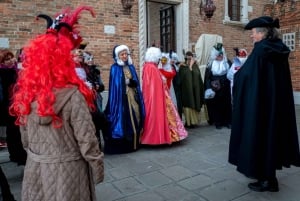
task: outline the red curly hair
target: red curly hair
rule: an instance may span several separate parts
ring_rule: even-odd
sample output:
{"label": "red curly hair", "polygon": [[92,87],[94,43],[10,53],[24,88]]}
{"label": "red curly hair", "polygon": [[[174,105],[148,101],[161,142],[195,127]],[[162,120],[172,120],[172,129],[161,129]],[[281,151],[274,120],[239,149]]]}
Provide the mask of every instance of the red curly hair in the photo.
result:
{"label": "red curly hair", "polygon": [[73,56],[71,52],[74,46],[70,38],[62,34],[55,32],[40,35],[34,39],[23,49],[24,53],[23,69],[19,73],[17,82],[14,88],[13,99],[12,105],[10,107],[10,113],[15,116],[17,116],[16,125],[24,125],[26,122],[26,116],[30,114],[31,110],[31,103],[37,100],[38,106],[36,113],[40,116],[51,116],[53,119],[53,127],[60,127],[62,124],[62,120],[55,112],[53,106],[56,100],[53,90],[55,88],[62,88],[74,86],[77,86],[79,90],[83,95],[88,105],[92,109],[94,109],[94,94],[78,77],[75,72],[75,64],[73,60]]}

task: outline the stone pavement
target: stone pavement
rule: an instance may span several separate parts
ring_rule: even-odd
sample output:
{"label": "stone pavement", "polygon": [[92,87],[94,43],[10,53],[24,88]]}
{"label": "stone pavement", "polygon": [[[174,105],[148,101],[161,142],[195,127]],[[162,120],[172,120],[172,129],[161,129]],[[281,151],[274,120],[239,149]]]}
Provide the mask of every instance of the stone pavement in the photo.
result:
{"label": "stone pavement", "polygon": [[[251,191],[247,188],[247,184],[252,181],[236,171],[234,166],[227,163],[228,151],[228,143],[230,134],[230,130],[226,128],[217,131],[214,127],[203,124],[194,129],[188,129],[189,137],[181,142],[170,146],[144,147],[134,153],[118,155],[105,155],[105,178],[104,182],[96,186],[97,197],[99,201],[255,201],[300,201],[300,168],[293,167],[276,172],[278,175],[280,191],[276,193],[266,192],[260,193]],[[7,176],[13,192],[18,201],[21,201],[20,196],[23,167],[10,162],[9,163],[8,154],[5,149],[0,152],[0,162],[3,169]],[[298,130],[300,130],[300,106],[296,106]]]}

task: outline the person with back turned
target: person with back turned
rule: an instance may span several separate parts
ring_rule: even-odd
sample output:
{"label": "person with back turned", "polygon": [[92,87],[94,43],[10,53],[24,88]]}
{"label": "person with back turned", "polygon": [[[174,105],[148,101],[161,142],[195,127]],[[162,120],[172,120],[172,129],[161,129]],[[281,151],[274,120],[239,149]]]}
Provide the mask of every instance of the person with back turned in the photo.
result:
{"label": "person with back turned", "polygon": [[77,27],[79,18],[82,11],[88,11],[95,17],[93,9],[87,6],[80,6],[73,10],[66,8],[56,15],[54,21],[50,16],[43,14],[38,14],[37,19],[42,18],[47,19],[47,28],[46,33],[42,33],[30,40],[28,44],[24,46],[24,58],[14,90],[12,103],[10,107],[10,114],[16,117],[16,123],[20,128],[23,146],[27,152],[27,157],[22,184],[22,201],[42,200],[47,201],[53,200],[66,201],[76,200],[96,201],[95,185],[103,181],[104,173],[103,154],[99,148],[98,141],[95,135],[95,130],[90,111],[95,110],[94,99],[94,94],[78,76],[75,71],[76,64],[73,59],[72,50],[76,49],[82,40]]}

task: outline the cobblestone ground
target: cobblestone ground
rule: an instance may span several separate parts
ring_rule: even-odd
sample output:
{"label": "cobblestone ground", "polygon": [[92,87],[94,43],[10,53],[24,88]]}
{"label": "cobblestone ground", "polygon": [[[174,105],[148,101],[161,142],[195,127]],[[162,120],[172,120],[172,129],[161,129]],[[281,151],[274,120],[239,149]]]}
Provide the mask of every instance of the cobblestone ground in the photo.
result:
{"label": "cobblestone ground", "polygon": [[[234,166],[227,163],[228,151],[228,143],[230,134],[230,130],[226,128],[217,131],[215,128],[204,123],[194,129],[188,129],[189,137],[181,142],[170,146],[144,147],[134,153],[118,155],[105,155],[105,178],[104,182],[96,186],[97,200],[102,201],[216,201],[300,201],[300,168],[294,167],[278,171],[278,175],[280,191],[277,193],[266,192],[262,193],[252,192],[247,188],[247,184],[252,181],[237,172]],[[20,201],[21,184],[23,173],[23,167],[9,162],[7,150],[3,148],[0,152],[0,160],[1,166],[7,176],[13,192],[17,200]],[[300,106],[296,106],[298,127],[300,130]]]}

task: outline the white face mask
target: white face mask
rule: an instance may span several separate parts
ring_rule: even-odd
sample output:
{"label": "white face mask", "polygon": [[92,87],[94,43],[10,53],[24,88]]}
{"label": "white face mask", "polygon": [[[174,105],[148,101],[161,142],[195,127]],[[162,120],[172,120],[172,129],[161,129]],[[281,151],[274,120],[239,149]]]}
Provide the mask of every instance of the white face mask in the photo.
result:
{"label": "white face mask", "polygon": [[247,57],[238,57],[238,58],[242,65],[244,64],[247,59]]}

